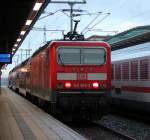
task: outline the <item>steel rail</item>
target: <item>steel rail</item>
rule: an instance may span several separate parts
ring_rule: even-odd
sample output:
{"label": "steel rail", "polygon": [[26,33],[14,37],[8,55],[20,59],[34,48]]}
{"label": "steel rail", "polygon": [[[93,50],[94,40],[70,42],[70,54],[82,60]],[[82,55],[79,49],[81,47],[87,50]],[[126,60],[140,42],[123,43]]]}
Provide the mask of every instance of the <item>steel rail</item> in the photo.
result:
{"label": "steel rail", "polygon": [[116,135],[120,137],[124,140],[135,140],[137,139],[133,137],[123,133],[119,131],[113,129],[109,127],[103,125],[96,122],[93,122],[96,124],[102,129],[112,133],[112,134]]}

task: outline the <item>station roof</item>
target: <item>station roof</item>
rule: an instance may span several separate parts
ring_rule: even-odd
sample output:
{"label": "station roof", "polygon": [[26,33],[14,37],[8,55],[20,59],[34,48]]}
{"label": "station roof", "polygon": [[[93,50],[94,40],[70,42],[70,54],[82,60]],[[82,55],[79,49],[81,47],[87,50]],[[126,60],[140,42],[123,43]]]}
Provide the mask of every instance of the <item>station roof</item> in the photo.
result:
{"label": "station roof", "polygon": [[[0,5],[0,18],[1,16],[0,23],[0,53],[12,53],[12,55],[14,55],[20,45],[38,18],[44,9],[47,5],[49,1],[50,0],[11,0],[7,1],[3,1]],[[38,11],[34,10],[33,9],[36,3],[43,3]],[[32,20],[31,24],[27,26],[25,26],[28,19]],[[0,69],[5,64],[1,63],[0,63]],[[23,29],[25,31],[24,34],[20,34]],[[18,37],[21,40],[17,41]],[[13,49],[13,53],[12,51]],[[17,48],[14,48],[15,47]]]}
{"label": "station roof", "polygon": [[150,27],[149,25],[147,26],[139,26],[123,32],[118,34],[114,36],[113,36],[107,40],[106,41],[111,45],[112,49],[112,51],[115,50],[121,49],[135,45],[143,43],[148,42],[150,41]]}

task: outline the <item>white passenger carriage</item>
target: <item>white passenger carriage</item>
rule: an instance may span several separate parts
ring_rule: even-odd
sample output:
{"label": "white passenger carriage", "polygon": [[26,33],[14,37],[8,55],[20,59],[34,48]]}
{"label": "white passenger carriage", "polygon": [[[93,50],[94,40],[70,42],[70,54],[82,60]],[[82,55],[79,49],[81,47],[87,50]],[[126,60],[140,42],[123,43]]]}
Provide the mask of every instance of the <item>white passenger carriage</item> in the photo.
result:
{"label": "white passenger carriage", "polygon": [[[116,104],[120,106],[123,106],[135,109],[145,110],[149,110],[150,112],[150,108],[147,106],[150,105],[150,53],[149,55],[140,57],[136,56],[136,58],[128,58],[121,60],[113,61],[112,64],[112,95],[112,100],[113,104]],[[137,46],[138,48],[141,45],[146,47],[148,44],[150,47],[150,43],[145,43]]]}

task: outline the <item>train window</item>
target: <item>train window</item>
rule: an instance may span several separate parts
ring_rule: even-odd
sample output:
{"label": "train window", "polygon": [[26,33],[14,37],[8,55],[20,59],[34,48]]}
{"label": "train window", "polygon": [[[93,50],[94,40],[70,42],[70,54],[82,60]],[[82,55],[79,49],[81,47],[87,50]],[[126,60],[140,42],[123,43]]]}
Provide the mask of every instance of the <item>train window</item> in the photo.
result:
{"label": "train window", "polygon": [[58,63],[61,64],[80,64],[81,63],[81,59],[80,50],[79,48],[74,48],[76,49],[72,48],[60,48],[58,52]]}
{"label": "train window", "polygon": [[125,80],[129,80],[129,62],[126,62],[122,63],[122,79]]}
{"label": "train window", "polygon": [[121,64],[115,64],[115,79],[117,80],[121,80]]}
{"label": "train window", "polygon": [[131,62],[131,79],[134,80],[138,80],[138,61],[136,60],[132,61]]}
{"label": "train window", "polygon": [[143,80],[148,80],[149,78],[149,72],[148,74],[149,70],[149,63],[148,59],[142,59],[144,60],[140,60],[140,79]]}
{"label": "train window", "polygon": [[58,52],[57,59],[59,64],[72,64],[79,65],[77,64],[81,65],[81,64],[85,65],[89,64],[87,65],[101,65],[105,63],[106,55],[105,49],[101,48],[79,48],[81,47],[75,48],[70,48],[60,47],[57,52]]}
{"label": "train window", "polygon": [[85,48],[87,49],[83,49],[82,54],[83,52],[83,64],[94,64],[101,65],[105,63],[105,56],[106,54],[104,49],[100,48],[96,49],[98,48]]}

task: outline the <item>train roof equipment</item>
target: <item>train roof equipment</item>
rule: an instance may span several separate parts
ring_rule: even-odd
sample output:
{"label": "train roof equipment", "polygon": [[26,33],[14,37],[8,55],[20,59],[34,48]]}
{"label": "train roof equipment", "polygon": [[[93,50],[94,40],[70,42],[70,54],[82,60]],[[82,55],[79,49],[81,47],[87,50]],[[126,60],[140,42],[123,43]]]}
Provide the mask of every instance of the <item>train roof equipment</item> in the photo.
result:
{"label": "train roof equipment", "polygon": [[84,38],[85,40],[84,35],[80,34],[78,34],[76,30],[77,28],[77,26],[80,21],[76,20],[74,20],[75,23],[74,30],[69,32],[65,35],[64,36],[64,40],[68,40],[81,41],[82,40],[83,42]]}

